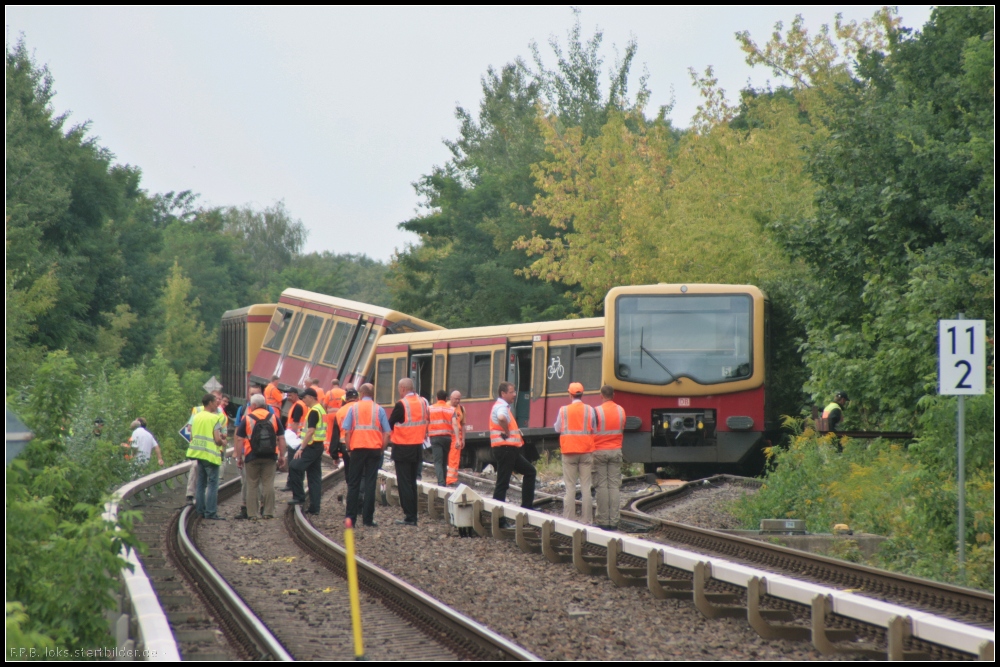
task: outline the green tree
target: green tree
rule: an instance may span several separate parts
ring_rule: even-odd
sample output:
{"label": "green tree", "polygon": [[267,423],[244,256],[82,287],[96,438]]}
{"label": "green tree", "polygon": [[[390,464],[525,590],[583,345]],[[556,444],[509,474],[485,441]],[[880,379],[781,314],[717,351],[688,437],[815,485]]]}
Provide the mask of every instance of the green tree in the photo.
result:
{"label": "green tree", "polygon": [[424,200],[425,213],[399,225],[419,235],[421,240],[394,258],[392,283],[395,307],[445,326],[481,325],[563,318],[575,311],[566,294],[574,289],[540,280],[524,273],[531,261],[514,243],[521,237],[554,238],[560,230],[529,210],[538,192],[530,167],[546,158],[545,143],[537,119],[542,103],[565,126],[582,126],[587,137],[600,131],[612,111],[640,107],[646,95],[644,84],[630,101],[627,86],[637,45],[630,43],[612,71],[610,83],[603,89],[603,61],[600,55],[601,32],[584,42],[578,16],[565,49],[552,39],[556,67],[547,69],[537,47],[532,45],[536,67],[535,71],[520,59],[497,70],[490,67],[482,79],[483,98],[477,116],[462,107],[455,112],[460,124],[460,138],[448,143],[453,158],[414,185]]}
{"label": "green tree", "polygon": [[160,341],[164,357],[169,360],[178,374],[188,369],[197,369],[203,367],[211,354],[210,346],[212,342],[207,333],[203,322],[199,320],[196,313],[200,305],[199,298],[189,299],[192,287],[191,280],[185,276],[182,267],[175,261],[163,292],[162,303],[164,318],[164,326]]}
{"label": "green tree", "polygon": [[819,401],[840,387],[857,396],[855,418],[863,424],[913,425],[919,399],[936,391],[936,321],[963,312],[971,318],[986,318],[990,339],[993,331],[993,74],[993,8],[938,8],[919,35],[892,32],[888,52],[861,50],[855,78],[835,86],[825,98],[830,134],[815,145],[808,169],[817,186],[816,215],[778,221],[772,227],[788,254],[808,264],[813,278],[800,286],[798,316],[806,327],[805,358],[812,373],[808,388]]}
{"label": "green tree", "polygon": [[292,218],[283,203],[279,201],[270,207],[258,211],[250,207],[231,207],[221,211],[224,233],[239,240],[241,249],[249,258],[249,265],[252,269],[251,278],[257,286],[269,285],[276,274],[288,267],[304,246],[308,233],[302,222]]}

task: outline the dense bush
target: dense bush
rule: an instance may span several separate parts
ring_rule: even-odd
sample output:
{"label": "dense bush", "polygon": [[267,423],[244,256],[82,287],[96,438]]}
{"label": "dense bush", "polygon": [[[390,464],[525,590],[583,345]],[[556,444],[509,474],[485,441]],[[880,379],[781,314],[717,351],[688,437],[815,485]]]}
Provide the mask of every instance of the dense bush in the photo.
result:
{"label": "dense bush", "polygon": [[809,427],[794,438],[787,449],[774,448],[768,452],[771,468],[761,492],[738,501],[734,510],[748,528],[756,527],[763,518],[803,518],[810,532],[830,532],[835,523],[847,523],[854,530],[888,536],[871,564],[915,575],[989,589],[993,589],[994,529],[993,390],[987,395],[967,399],[966,429],[967,577],[959,576],[957,556],[956,400],[940,397],[924,400],[919,438],[908,447],[882,440],[871,441],[843,438],[838,442],[833,435],[820,436]]}

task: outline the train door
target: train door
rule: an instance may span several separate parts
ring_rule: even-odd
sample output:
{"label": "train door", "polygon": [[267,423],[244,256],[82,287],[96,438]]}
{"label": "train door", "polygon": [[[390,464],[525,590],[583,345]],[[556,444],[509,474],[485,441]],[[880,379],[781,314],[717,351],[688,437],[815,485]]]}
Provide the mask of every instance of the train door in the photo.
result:
{"label": "train door", "polygon": [[529,424],[531,428],[542,428],[546,426],[545,404],[546,386],[546,370],[548,366],[547,354],[548,350],[547,335],[534,335],[532,345],[532,360],[530,368],[531,374],[531,381],[530,398],[531,408]]}
{"label": "train door", "polygon": [[514,409],[514,418],[520,424],[528,425],[530,421],[532,368],[532,349],[531,345],[511,347],[508,354],[508,362],[507,381],[514,383],[517,391]]}
{"label": "train door", "polygon": [[415,393],[423,397],[432,403],[434,402],[432,378],[432,353],[426,353],[412,354],[410,358],[410,372],[409,376],[413,380]]}

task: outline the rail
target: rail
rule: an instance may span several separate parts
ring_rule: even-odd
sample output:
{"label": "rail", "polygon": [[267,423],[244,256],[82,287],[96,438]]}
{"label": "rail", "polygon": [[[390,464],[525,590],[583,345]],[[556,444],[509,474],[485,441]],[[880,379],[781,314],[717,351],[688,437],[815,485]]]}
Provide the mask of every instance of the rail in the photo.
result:
{"label": "rail", "polygon": [[[169,624],[155,591],[135,551],[123,547],[121,556],[129,564],[121,570],[122,594],[115,596],[119,606],[113,611],[109,619],[119,656],[136,657],[153,661],[180,661],[180,653]],[[186,461],[125,484],[114,492],[110,501],[106,504],[103,519],[116,523],[120,506],[139,493],[160,489],[179,476],[187,474],[193,466],[192,462]]]}
{"label": "rail", "polygon": [[[553,562],[572,562],[584,574],[594,574],[603,571],[618,585],[644,585],[657,598],[675,597],[677,586],[689,586],[683,593],[707,616],[744,615],[757,632],[766,638],[806,632],[816,648],[825,654],[839,651],[830,639],[834,633],[826,626],[829,615],[834,614],[885,629],[888,640],[887,654],[890,659],[902,659],[904,641],[911,637],[985,659],[993,659],[995,632],[912,609],[735,563],[646,540],[589,526],[488,498],[477,497],[474,501],[474,528],[480,536],[489,534],[515,540],[522,551],[540,553]],[[765,595],[811,608],[811,628],[773,624],[759,601]],[[706,587],[712,579],[747,589],[747,606],[746,610],[716,604]],[[418,481],[419,494],[427,497],[428,512],[436,515],[435,500],[447,498],[455,490]],[[691,573],[693,581],[682,584],[673,580],[662,580],[657,572],[661,565]],[[379,471],[380,477],[385,480],[388,500],[397,502],[395,474]],[[626,568],[618,565],[618,555],[630,556],[646,561],[645,568]],[[603,563],[584,550],[589,545],[607,550]],[[555,541],[556,535],[567,539],[574,545],[571,552]],[[502,529],[500,522],[504,518],[515,521],[515,530]],[[491,526],[481,525],[479,518],[484,511],[491,516]],[[525,531],[530,528],[538,529],[542,539],[530,538]]]}

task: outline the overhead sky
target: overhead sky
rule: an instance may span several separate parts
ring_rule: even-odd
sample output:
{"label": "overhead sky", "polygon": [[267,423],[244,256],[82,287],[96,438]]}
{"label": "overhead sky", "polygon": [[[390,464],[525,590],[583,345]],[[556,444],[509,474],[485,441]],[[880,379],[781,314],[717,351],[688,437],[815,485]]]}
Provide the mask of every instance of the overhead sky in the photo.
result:
{"label": "overhead sky", "polygon": [[[417,238],[396,226],[421,211],[412,183],[450,158],[443,140],[457,137],[456,105],[476,111],[481,97],[480,78],[489,66],[500,67],[518,57],[530,60],[529,43],[535,40],[554,65],[547,42],[554,36],[564,45],[574,18],[569,7],[500,8],[220,8],[6,7],[6,42],[11,46],[23,35],[38,64],[47,64],[55,80],[57,113],[70,112],[70,124],[90,121],[91,133],[122,162],[142,168],[144,188],[151,193],[191,190],[201,195],[200,204],[268,206],[279,200],[310,229],[306,250],[365,253],[382,261]],[[746,65],[733,33],[747,29],[759,43],[767,40],[777,20],[787,24],[800,12],[812,30],[832,21],[839,10],[846,19],[868,19],[878,7],[620,7],[582,6],[581,17],[584,38],[602,29],[606,70],[632,36],[639,45],[635,75],[648,68],[652,110],[674,99],[672,122],[686,128],[699,102],[687,71],[711,65],[732,100],[748,81],[763,86],[772,73]],[[930,6],[900,6],[903,24],[919,29],[930,16]]]}

